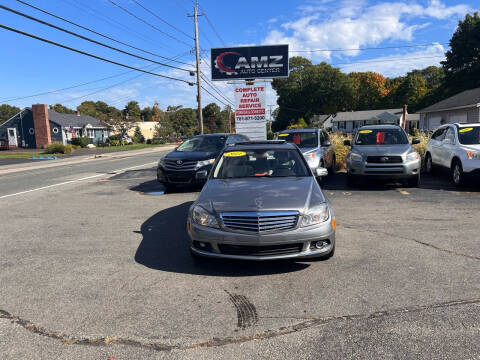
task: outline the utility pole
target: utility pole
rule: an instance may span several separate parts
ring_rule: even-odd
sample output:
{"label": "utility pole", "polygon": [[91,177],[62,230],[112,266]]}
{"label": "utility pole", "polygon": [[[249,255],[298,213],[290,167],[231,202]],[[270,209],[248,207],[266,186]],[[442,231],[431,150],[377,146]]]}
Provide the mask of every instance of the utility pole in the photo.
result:
{"label": "utility pole", "polygon": [[198,114],[199,128],[200,134],[204,134],[203,125],[202,103],[201,94],[201,87],[200,58],[199,49],[198,26],[198,0],[197,0],[195,4],[194,13],[195,38],[196,65],[197,79],[197,92]]}

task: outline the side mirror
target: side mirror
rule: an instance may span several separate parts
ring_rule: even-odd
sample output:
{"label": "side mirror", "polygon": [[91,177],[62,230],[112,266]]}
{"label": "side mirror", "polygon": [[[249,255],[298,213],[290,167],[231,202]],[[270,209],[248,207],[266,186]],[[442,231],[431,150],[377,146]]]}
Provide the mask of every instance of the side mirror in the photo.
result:
{"label": "side mirror", "polygon": [[209,173],[205,170],[203,170],[196,173],[196,178],[200,180],[205,180],[207,178],[208,174]]}
{"label": "side mirror", "polygon": [[350,140],[344,140],[343,144],[345,145],[343,146],[347,146],[351,147],[351,145],[352,145]]}
{"label": "side mirror", "polygon": [[324,177],[328,176],[328,171],[327,169],[322,167],[318,167],[317,169],[316,167],[314,174],[315,172],[316,177]]}
{"label": "side mirror", "polygon": [[324,147],[328,147],[332,145],[331,141],[327,140],[328,141],[324,141],[322,145]]}
{"label": "side mirror", "polygon": [[412,141],[412,145],[420,144],[420,142],[421,142],[419,138],[413,138]]}

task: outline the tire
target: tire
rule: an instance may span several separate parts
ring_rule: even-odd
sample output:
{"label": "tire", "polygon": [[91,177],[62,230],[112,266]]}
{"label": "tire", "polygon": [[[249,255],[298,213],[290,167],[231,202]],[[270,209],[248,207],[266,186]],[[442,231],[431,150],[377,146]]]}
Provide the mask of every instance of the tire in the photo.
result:
{"label": "tire", "polygon": [[407,182],[408,187],[413,188],[417,188],[419,187],[420,179],[420,175],[417,176],[413,178],[408,179]]}
{"label": "tire", "polygon": [[429,174],[433,174],[435,169],[434,168],[434,167],[431,155],[428,153],[427,152],[425,159],[425,173]]}
{"label": "tire", "polygon": [[347,180],[347,186],[350,187],[355,187],[357,184],[357,180],[356,176],[352,175],[347,173],[346,182]]}
{"label": "tire", "polygon": [[337,157],[333,156],[331,166],[329,169],[329,174],[331,175],[335,174],[336,158]]}
{"label": "tire", "polygon": [[459,160],[455,160],[452,162],[451,171],[451,175],[453,183],[458,187],[462,186],[464,183],[465,177],[463,172],[463,168],[461,163]]}

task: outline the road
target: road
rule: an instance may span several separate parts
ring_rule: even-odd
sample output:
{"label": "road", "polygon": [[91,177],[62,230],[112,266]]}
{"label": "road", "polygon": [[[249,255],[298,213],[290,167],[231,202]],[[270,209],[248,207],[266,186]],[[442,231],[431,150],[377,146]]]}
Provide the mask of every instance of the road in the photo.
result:
{"label": "road", "polygon": [[336,210],[338,227],[336,255],[328,261],[312,261],[261,263],[212,261],[196,266],[189,257],[185,227],[186,212],[199,193],[186,190],[158,195],[164,190],[155,180],[153,164],[160,157],[158,153],[11,174],[0,176],[1,231],[0,236],[0,352],[2,359],[196,359],[319,359],[480,359],[480,247],[478,243],[480,199],[479,187],[456,190],[444,179],[426,178],[420,189],[407,189],[397,185],[374,184],[353,189],[346,188],[343,173],[326,180],[322,187]]}

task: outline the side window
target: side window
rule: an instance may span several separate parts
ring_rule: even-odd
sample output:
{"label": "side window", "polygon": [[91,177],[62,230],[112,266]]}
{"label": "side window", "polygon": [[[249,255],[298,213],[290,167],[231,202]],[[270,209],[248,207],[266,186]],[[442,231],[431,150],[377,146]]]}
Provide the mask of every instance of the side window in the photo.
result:
{"label": "side window", "polygon": [[445,132],[446,128],[440,128],[442,129],[438,129],[432,136],[432,139],[439,141],[442,141],[445,135]]}
{"label": "side window", "polygon": [[229,136],[227,139],[226,144],[229,145],[234,144],[236,141],[235,136]]}
{"label": "side window", "polygon": [[246,138],[242,137],[244,136],[239,135],[235,135],[235,141],[238,142],[243,142],[247,141]]}
{"label": "side window", "polygon": [[450,143],[455,144],[455,135],[454,130],[450,127],[449,126],[445,136],[445,140],[449,141]]}

